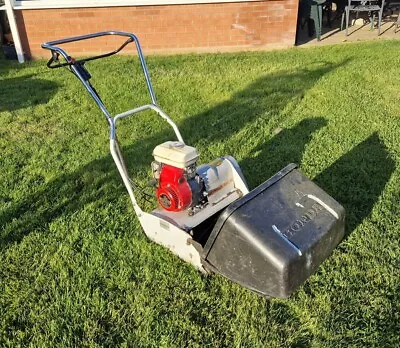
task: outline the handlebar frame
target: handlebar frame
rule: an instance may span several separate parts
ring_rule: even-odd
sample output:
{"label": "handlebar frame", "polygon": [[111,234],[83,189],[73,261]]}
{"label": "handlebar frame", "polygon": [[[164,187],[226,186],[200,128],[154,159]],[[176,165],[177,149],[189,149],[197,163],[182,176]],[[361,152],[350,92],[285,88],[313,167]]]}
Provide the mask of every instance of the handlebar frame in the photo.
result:
{"label": "handlebar frame", "polygon": [[[44,43],[40,46],[44,49],[50,50],[52,55],[46,66],[50,68],[57,68],[65,66],[69,66],[74,75],[80,80],[105,116],[111,128],[111,137],[115,136],[115,123],[113,118],[94,89],[88,81],[83,75],[82,71],[82,67],[85,62],[97,59],[105,58],[118,53],[130,43],[134,41],[145,78],[148,91],[150,95],[152,105],[157,106],[157,102],[146,64],[138,38],[134,34],[120,31],[104,31],[95,33],[55,40]],[[87,58],[76,60],[69,55],[64,48],[58,47],[60,45],[85,40],[101,37],[105,36],[119,36],[128,38],[119,48],[111,52]],[[52,64],[57,61],[60,55],[65,59],[65,63],[60,63],[56,65]]]}
{"label": "handlebar frame", "polygon": [[127,40],[117,49],[108,53],[103,54],[83,59],[75,60],[70,59],[65,63],[60,63],[56,65],[52,65],[52,63],[58,61],[59,55],[61,54],[56,51],[52,51],[52,56],[48,62],[47,65],[48,68],[58,68],[62,67],[69,66],[75,63],[85,63],[85,62],[98,59],[108,57],[115,54],[119,53],[125,46],[134,41],[130,38]]}
{"label": "handlebar frame", "polygon": [[[138,38],[134,34],[117,31],[105,31],[101,32],[51,41],[42,44],[41,47],[51,51],[51,57],[47,64],[48,68],[55,68],[68,66],[72,72],[81,82],[94,100],[105,116],[109,124],[110,130],[110,151],[129,194],[135,210],[139,217],[144,213],[137,202],[133,191],[133,187],[128,172],[116,134],[116,123],[119,120],[146,110],[152,110],[168,122],[173,129],[178,140],[184,143],[183,139],[177,126],[169,116],[158,106],[147,68]],[[131,42],[135,43],[136,48],[145,78],[148,91],[151,99],[151,103],[141,106],[135,108],[119,114],[112,116],[107,109],[96,91],[89,81],[91,76],[84,66],[87,61],[104,58],[118,53]],[[87,58],[75,60],[62,48],[58,45],[105,36],[108,35],[120,36],[128,38],[119,48],[111,52]],[[60,63],[58,59],[60,55],[65,59],[65,63]],[[57,65],[52,64],[58,61]]]}

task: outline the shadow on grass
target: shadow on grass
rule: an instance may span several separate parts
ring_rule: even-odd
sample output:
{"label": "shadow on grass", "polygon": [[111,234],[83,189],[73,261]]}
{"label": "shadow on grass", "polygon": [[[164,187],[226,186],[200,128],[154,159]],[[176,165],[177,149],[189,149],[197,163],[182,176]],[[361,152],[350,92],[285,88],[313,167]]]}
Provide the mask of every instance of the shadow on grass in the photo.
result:
{"label": "shadow on grass", "polygon": [[[6,198],[6,207],[0,214],[0,251],[12,244],[20,242],[30,232],[37,229],[46,231],[50,222],[61,216],[69,216],[82,209],[88,204],[97,201],[99,205],[113,203],[126,193],[110,155],[94,161],[69,174],[65,174],[46,184],[39,184],[35,193],[15,203]],[[311,88],[321,77],[347,63],[329,64],[313,69],[305,69],[292,73],[274,73],[259,79],[242,91],[236,94],[228,101],[224,102],[205,112],[184,120],[179,126],[184,137],[191,144],[206,147],[207,144],[216,143],[236,133],[248,123],[260,118],[278,117],[287,104],[301,99],[304,92]],[[319,175],[314,181],[346,207],[347,217],[347,232],[354,230],[370,213],[395,168],[394,161],[389,157],[386,147],[377,134],[373,134]],[[240,164],[251,187],[259,184],[290,162],[300,162],[306,145],[310,140],[312,133],[324,127],[327,123],[325,119],[318,117],[303,120],[290,129],[284,129],[266,143],[261,142],[254,150],[254,157],[245,158]],[[162,141],[172,138],[170,129],[150,136],[123,149],[126,159],[134,159],[134,172],[139,175],[149,168],[153,148]],[[272,319],[283,327],[287,325],[295,329],[304,330],[302,338],[292,344],[297,347],[307,347],[312,339],[312,333],[305,329],[296,313],[283,302],[268,301],[269,313]],[[208,305],[206,301],[196,304],[199,315],[192,319],[202,325],[207,325],[207,316],[202,314],[203,308]],[[32,182],[43,182],[43,178],[31,178]]]}
{"label": "shadow on grass", "polygon": [[[11,243],[18,242],[31,231],[38,228],[44,228],[53,220],[62,215],[69,215],[81,209],[87,204],[98,200],[112,202],[126,192],[110,155],[87,164],[72,174],[63,175],[43,186],[38,185],[36,193],[12,204],[11,199],[5,198],[8,207],[0,214],[0,249]],[[346,64],[347,60],[339,64],[322,63],[315,68],[310,68],[288,73],[275,73],[262,77],[243,90],[233,95],[230,100],[222,103],[205,112],[184,120],[179,126],[184,138],[189,140],[190,144],[204,146],[217,142],[236,133],[248,123],[258,118],[269,118],[279,116],[281,111],[288,103],[301,99],[305,91],[311,88],[324,75]],[[311,132],[322,126],[325,121],[321,119],[302,122],[297,129],[281,133],[271,143],[272,149],[268,151],[270,161],[274,161],[275,165],[260,163],[266,159],[261,157],[259,161],[244,161],[244,167],[250,183],[254,183],[267,178],[264,168],[269,167],[269,174],[290,162],[298,161]],[[134,162],[133,177],[141,174],[148,169],[152,160],[152,151],[156,145],[172,137],[172,133],[166,124],[165,129],[123,149],[129,168],[129,162]],[[16,79],[10,83],[14,90],[21,84],[37,89],[40,87],[54,89],[45,83],[32,85],[29,79],[25,81]],[[11,101],[7,107],[16,107],[24,102],[22,94],[10,95]],[[290,139],[290,149],[278,151],[284,151],[286,156],[276,155],[278,148],[289,146],[284,142],[287,135]],[[36,182],[43,182],[43,178],[32,178]],[[29,99],[25,104],[32,103]]]}
{"label": "shadow on grass", "polygon": [[316,177],[314,181],[335,198],[339,202],[343,205],[346,211],[346,235],[352,232],[370,213],[395,169],[395,162],[390,156],[384,143],[379,137],[377,133],[374,133],[365,140],[359,144]]}
{"label": "shadow on grass", "polygon": [[[344,206],[346,213],[346,235],[350,234],[370,213],[395,169],[395,161],[390,157],[385,145],[375,132],[367,138],[317,176],[314,180],[317,184]],[[291,162],[300,163],[305,146],[310,140],[312,133],[328,124],[323,118],[311,118],[302,121],[292,128],[283,130],[267,143],[259,145],[254,151],[259,155],[244,160],[240,164],[251,188],[258,185]]]}
{"label": "shadow on grass", "polygon": [[53,81],[31,77],[35,75],[28,75],[19,77],[9,78],[1,81],[0,88],[0,111],[13,111],[28,107],[44,104],[48,102],[56,92],[58,84]]}
{"label": "shadow on grass", "polygon": [[323,117],[304,119],[292,128],[282,130],[268,142],[257,146],[253,151],[257,155],[253,157],[249,157],[239,163],[242,169],[250,187],[254,187],[259,185],[284,167],[290,163],[300,164],[305,147],[310,141],[313,133],[327,125],[327,121]]}
{"label": "shadow on grass", "polygon": [[[97,201],[115,202],[125,191],[111,157],[107,156],[82,167],[74,173],[63,175],[45,185],[39,185],[36,193],[15,203],[5,196],[6,207],[0,214],[0,249],[6,248],[8,244],[18,242],[31,231],[38,228],[44,228],[53,220],[62,215],[69,215],[83,208],[86,204]],[[328,65],[315,69],[306,69],[293,73],[275,73],[261,78],[242,91],[233,95],[232,99],[220,104],[206,112],[184,120],[180,125],[181,132],[193,144],[209,144],[228,137],[241,129],[247,123],[257,118],[276,116],[290,102],[299,98],[325,74],[344,64]],[[346,233],[353,231],[370,213],[395,168],[395,163],[388,155],[387,149],[377,134],[373,134],[317,177],[314,181],[345,206],[347,218]],[[254,150],[255,156],[247,158],[240,163],[251,188],[258,185],[289,163],[294,162],[300,163],[305,146],[310,140],[311,134],[327,124],[323,118],[311,118],[302,121],[290,129],[283,130],[266,143],[260,145]],[[171,130],[165,130],[125,148],[124,152],[127,159],[135,159],[133,171],[137,174],[147,170],[152,159],[151,154],[154,147],[163,141],[171,138]],[[43,88],[54,89],[43,81]],[[43,178],[32,178],[33,181],[42,182]],[[14,80],[14,87],[22,81]],[[21,95],[12,98],[21,100]]]}
{"label": "shadow on grass", "polygon": [[[221,103],[203,113],[185,119],[178,125],[184,139],[192,146],[206,148],[211,144],[221,142],[221,139],[226,139],[238,132],[247,124],[258,119],[269,120],[273,118],[279,123],[284,121],[280,118],[283,109],[290,103],[300,101],[306,91],[312,88],[321,77],[347,64],[349,58],[338,64],[320,62],[317,67],[312,67],[300,69],[295,72],[286,73],[273,73],[258,79],[245,89],[234,94],[230,100]],[[135,158],[133,172],[140,172],[148,168],[152,158],[152,152],[155,146],[167,140],[171,140],[171,137],[175,138],[170,128],[166,125],[163,131],[151,135],[142,141],[123,149],[125,159]]]}

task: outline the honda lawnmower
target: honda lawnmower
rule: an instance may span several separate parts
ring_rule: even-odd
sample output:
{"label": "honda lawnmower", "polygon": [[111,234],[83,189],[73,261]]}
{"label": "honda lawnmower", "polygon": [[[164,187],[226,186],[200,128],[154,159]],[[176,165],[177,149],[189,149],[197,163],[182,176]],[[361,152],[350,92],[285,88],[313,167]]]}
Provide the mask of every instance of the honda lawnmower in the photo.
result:
{"label": "honda lawnmower", "polygon": [[[220,157],[207,164],[199,165],[199,154],[196,148],[186,144],[177,126],[157,103],[141,48],[137,37],[131,33],[108,31],[42,43],[42,47],[51,51],[51,58],[47,64],[49,68],[67,67],[78,78],[94,100],[108,121],[110,132],[110,151],[127,190],[138,218],[145,233],[151,240],[164,246],[185,261],[190,263],[204,273],[218,273],[233,281],[266,297],[286,298],[309,277],[340,242],[344,234],[344,208],[320,188],[300,173],[294,164],[290,164],[252,191],[248,189],[246,181],[236,160],[230,156]],[[149,212],[143,210],[135,197],[136,187],[135,181],[130,178],[117,138],[116,127],[120,120],[147,110],[152,110],[168,122],[174,131],[177,139],[165,142],[155,147],[153,153],[154,161],[150,164],[153,176],[150,182],[158,202],[157,208]],[[135,44],[151,101],[147,104],[113,116],[109,112],[95,89],[90,82],[91,76],[85,65],[89,61],[111,56],[119,52],[130,43]],[[74,59],[59,45],[108,35],[125,37],[126,41],[117,49],[111,52],[83,59]]]}

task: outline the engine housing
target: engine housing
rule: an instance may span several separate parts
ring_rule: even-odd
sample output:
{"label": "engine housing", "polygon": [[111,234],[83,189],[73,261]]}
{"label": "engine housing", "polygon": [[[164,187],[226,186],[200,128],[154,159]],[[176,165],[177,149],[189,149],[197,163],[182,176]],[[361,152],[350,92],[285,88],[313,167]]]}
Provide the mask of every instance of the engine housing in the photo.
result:
{"label": "engine housing", "polygon": [[175,142],[169,141],[157,146],[154,150],[153,155],[155,160],[152,164],[153,176],[156,181],[156,194],[158,202],[163,209],[172,212],[178,212],[186,210],[191,215],[202,209],[211,202],[212,204],[221,200],[235,190],[233,182],[233,176],[231,168],[227,161],[222,158],[217,159],[209,164],[196,167],[196,161],[198,158],[198,152],[194,147],[188,146],[180,142]]}
{"label": "engine housing", "polygon": [[189,207],[192,203],[192,193],[191,188],[184,175],[184,169],[178,168],[165,164],[162,168],[160,174],[159,185],[156,192],[159,204],[166,210],[171,211],[180,211]]}

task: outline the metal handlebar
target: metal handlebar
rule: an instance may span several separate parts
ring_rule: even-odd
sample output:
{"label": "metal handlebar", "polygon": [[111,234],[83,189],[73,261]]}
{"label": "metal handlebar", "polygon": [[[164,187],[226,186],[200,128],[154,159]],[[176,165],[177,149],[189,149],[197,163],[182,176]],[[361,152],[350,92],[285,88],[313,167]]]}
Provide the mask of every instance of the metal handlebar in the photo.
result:
{"label": "metal handlebar", "polygon": [[[88,87],[91,87],[83,77],[79,67],[83,65],[86,61],[103,58],[113,55],[119,52],[131,42],[135,43],[139,58],[145,77],[148,90],[153,104],[157,104],[156,98],[152,87],[148,71],[138,39],[134,34],[117,31],[105,31],[96,33],[72,37],[47,42],[42,44],[41,47],[49,50],[52,52],[52,56],[46,65],[50,68],[56,68],[64,66],[70,66],[72,72],[78,77],[88,90],[91,95],[93,96]],[[59,45],[79,41],[91,39],[109,35],[127,37],[129,38],[117,49],[111,52],[104,54],[91,57],[84,59],[76,60],[70,57],[64,49],[57,46]],[[65,59],[66,63],[60,63],[57,65],[52,65],[53,62],[58,61],[59,54]],[[104,112],[103,107],[97,102],[101,100],[94,99],[108,119],[109,114]]]}
{"label": "metal handlebar", "polygon": [[138,41],[137,37],[134,34],[125,32],[115,31],[103,31],[105,32],[100,32],[89,34],[62,39],[50,41],[42,44],[42,47],[51,49],[53,45],[58,45],[68,43],[90,39],[103,36],[112,35],[129,37],[134,41]]}
{"label": "metal handlebar", "polygon": [[71,64],[81,63],[81,64],[86,62],[89,61],[107,57],[118,53],[128,44],[134,41],[130,38],[124,42],[119,48],[113,51],[103,54],[83,59],[75,60],[70,59],[65,63],[60,63],[56,65],[52,65],[53,62],[59,61],[58,58],[60,54],[56,51],[52,51],[52,56],[48,62],[46,67],[53,68],[58,68],[73,65]]}
{"label": "metal handlebar", "polygon": [[[72,72],[82,83],[105,116],[110,126],[110,139],[116,140],[116,123],[118,119],[146,110],[151,109],[155,111],[171,125],[179,141],[184,142],[177,126],[167,114],[161,110],[157,103],[143,54],[138,39],[134,34],[116,31],[105,31],[96,33],[50,41],[42,44],[41,47],[51,51],[51,57],[47,64],[48,68],[56,68],[68,66]],[[145,76],[146,83],[151,99],[152,103],[125,112],[114,117],[111,116],[94,87],[90,84],[89,80],[91,76],[84,66],[87,61],[108,57],[118,53],[131,42],[135,43],[142,69]],[[66,51],[58,46],[63,44],[106,36],[109,35],[121,36],[129,38],[117,49],[107,53],[77,60],[68,55]],[[58,59],[60,55],[65,59],[66,63],[61,63]],[[59,64],[53,65],[54,62]]]}

